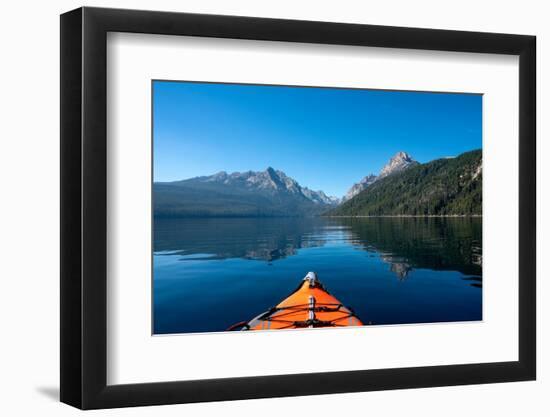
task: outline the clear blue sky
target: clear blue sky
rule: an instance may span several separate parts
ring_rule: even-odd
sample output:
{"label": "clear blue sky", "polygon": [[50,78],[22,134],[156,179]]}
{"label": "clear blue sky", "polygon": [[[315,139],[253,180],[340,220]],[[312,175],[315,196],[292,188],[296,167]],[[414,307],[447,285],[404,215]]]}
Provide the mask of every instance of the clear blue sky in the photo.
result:
{"label": "clear blue sky", "polygon": [[154,181],[172,181],[224,171],[264,170],[269,166],[283,171],[304,186],[336,196],[342,196],[351,185],[370,173],[377,173],[395,152],[405,151],[420,163],[482,147],[482,95],[292,87],[153,81]]}

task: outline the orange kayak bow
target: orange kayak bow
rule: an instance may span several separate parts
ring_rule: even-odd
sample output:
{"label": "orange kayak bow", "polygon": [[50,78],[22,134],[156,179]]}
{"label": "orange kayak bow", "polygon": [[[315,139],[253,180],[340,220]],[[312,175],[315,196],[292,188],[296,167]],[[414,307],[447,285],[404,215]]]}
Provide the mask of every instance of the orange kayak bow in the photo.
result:
{"label": "orange kayak bow", "polygon": [[294,292],[276,306],[252,319],[251,321],[238,323],[232,326],[227,330],[265,330],[334,327],[361,326],[363,324],[350,307],[345,307],[341,302],[328,292],[322,283],[317,279],[317,275],[313,272],[309,272]]}

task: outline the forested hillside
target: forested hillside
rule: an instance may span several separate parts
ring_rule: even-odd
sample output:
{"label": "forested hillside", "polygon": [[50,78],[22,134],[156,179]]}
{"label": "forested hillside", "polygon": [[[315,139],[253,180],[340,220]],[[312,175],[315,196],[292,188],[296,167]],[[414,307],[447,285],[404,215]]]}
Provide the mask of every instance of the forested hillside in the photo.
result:
{"label": "forested hillside", "polygon": [[392,215],[482,215],[482,150],[476,150],[461,154],[455,158],[440,159],[411,167],[404,171],[393,174],[374,182],[363,191],[339,206],[325,213],[330,216],[369,216]]}

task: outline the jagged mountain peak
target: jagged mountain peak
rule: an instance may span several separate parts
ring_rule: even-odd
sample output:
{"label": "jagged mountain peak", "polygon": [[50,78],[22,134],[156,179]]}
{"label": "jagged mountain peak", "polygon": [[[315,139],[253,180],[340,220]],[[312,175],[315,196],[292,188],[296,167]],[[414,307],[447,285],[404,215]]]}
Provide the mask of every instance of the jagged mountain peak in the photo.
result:
{"label": "jagged mountain peak", "polygon": [[371,173],[363,178],[357,183],[353,184],[353,185],[342,199],[342,203],[354,197],[370,186],[372,184],[378,180],[387,176],[393,173],[401,171],[411,166],[418,164],[407,152],[399,151],[391,157],[388,163],[383,167],[378,176]]}
{"label": "jagged mountain peak", "polygon": [[379,174],[379,178],[382,178],[393,173],[401,171],[409,167],[409,166],[418,164],[418,162],[412,159],[412,157],[407,153],[403,151],[398,151],[394,156],[390,158],[389,162],[383,167]]}
{"label": "jagged mountain peak", "polygon": [[352,186],[345,195],[342,199],[342,203],[352,198],[361,192],[365,189],[370,185],[376,181],[377,176],[373,174],[369,174],[363,178],[357,183]]}
{"label": "jagged mountain peak", "polygon": [[377,177],[377,176],[371,173],[372,174],[370,174],[366,176],[362,179],[361,179],[359,183],[362,184],[369,183],[369,184],[373,182]]}
{"label": "jagged mountain peak", "polygon": [[398,151],[390,160],[404,160],[411,161],[413,160],[411,156],[406,152],[402,151]]}

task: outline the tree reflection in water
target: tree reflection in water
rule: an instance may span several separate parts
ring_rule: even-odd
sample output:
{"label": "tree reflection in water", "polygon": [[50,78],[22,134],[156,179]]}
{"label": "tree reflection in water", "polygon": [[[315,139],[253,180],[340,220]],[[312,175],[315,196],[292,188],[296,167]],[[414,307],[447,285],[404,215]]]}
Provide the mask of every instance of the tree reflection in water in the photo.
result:
{"label": "tree reflection in water", "polygon": [[163,253],[182,255],[182,260],[196,259],[197,255],[210,255],[208,259],[221,259],[238,258],[271,262],[296,255],[299,249],[324,246],[328,243],[344,243],[378,255],[381,260],[389,264],[389,268],[400,279],[405,279],[413,269],[453,270],[480,278],[482,261],[482,218],[312,218],[209,218],[155,219],[155,251],[159,256]]}

